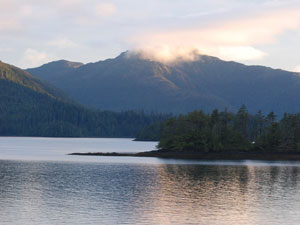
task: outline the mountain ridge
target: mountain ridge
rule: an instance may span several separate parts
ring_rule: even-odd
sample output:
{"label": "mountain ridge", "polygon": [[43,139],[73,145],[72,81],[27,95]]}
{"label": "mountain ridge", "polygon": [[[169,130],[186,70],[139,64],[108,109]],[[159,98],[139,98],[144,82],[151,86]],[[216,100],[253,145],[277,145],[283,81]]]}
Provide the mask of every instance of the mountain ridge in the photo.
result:
{"label": "mountain ridge", "polygon": [[229,110],[236,111],[242,104],[246,104],[250,112],[254,113],[260,109],[267,112],[274,111],[279,114],[290,112],[300,111],[300,106],[297,106],[297,100],[300,96],[300,77],[297,73],[261,66],[247,66],[243,64],[231,61],[225,61],[213,56],[199,55],[196,60],[191,61],[183,60],[178,60],[172,63],[164,63],[153,60],[146,59],[137,54],[133,54],[129,52],[124,52],[115,58],[82,65],[76,69],[72,68],[62,76],[60,69],[53,69],[50,76],[48,69],[39,67],[28,70],[32,74],[62,89],[78,101],[83,104],[93,108],[119,111],[132,109],[139,110],[179,113],[184,113],[199,109],[209,112],[216,108],[223,110],[225,107]]}

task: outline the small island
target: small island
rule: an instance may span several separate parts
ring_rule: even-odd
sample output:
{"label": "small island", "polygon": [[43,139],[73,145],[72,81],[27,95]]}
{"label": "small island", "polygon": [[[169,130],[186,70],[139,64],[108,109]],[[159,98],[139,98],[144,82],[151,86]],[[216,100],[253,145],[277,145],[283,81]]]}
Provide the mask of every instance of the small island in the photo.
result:
{"label": "small island", "polygon": [[244,104],[235,114],[226,110],[222,112],[215,110],[211,113],[207,114],[202,111],[195,111],[185,115],[181,115],[170,118],[160,124],[156,125],[155,136],[153,132],[153,126],[144,129],[138,139],[143,140],[143,134],[148,141],[150,136],[154,136],[159,138],[158,150],[138,153],[73,153],[70,155],[107,156],[118,156],[151,157],[182,159],[225,160],[300,160],[300,114],[284,114],[280,120],[276,120],[276,115],[272,112],[266,116],[260,111],[254,115],[249,114]]}

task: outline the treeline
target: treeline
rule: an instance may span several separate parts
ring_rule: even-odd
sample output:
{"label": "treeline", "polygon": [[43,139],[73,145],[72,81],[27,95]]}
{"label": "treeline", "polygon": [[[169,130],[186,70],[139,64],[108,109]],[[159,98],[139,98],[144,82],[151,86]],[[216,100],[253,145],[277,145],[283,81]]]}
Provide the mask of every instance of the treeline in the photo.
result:
{"label": "treeline", "polygon": [[138,131],[144,127],[152,124],[157,121],[166,120],[166,115],[155,113],[149,113],[129,111],[119,113],[115,112],[90,110],[85,108],[80,105],[55,99],[46,94],[39,93],[29,88],[20,85],[16,83],[0,79],[0,136],[39,136],[64,137],[136,137]]}
{"label": "treeline", "polygon": [[250,115],[247,110],[244,104],[237,113],[228,112],[226,111],[220,112],[216,110],[209,114],[207,114],[202,111],[195,111],[188,114],[170,118],[159,126],[160,131],[158,149],[164,151],[189,152],[300,152],[300,113],[296,114],[286,114],[279,120],[276,119],[276,115],[272,112],[267,115],[263,115],[261,111],[254,115]]}

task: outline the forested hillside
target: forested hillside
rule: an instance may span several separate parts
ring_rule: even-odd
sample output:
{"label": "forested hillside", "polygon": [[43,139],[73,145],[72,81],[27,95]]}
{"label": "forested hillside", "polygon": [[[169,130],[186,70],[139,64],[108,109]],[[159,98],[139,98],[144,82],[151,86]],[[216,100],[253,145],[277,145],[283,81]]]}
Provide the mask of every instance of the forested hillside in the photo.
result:
{"label": "forested hillside", "polygon": [[147,115],[142,112],[126,111],[128,112],[117,113],[106,111],[99,111],[87,109],[66,99],[58,90],[33,77],[26,72],[13,66],[1,62],[0,67],[0,136],[32,136],[75,137],[135,137],[137,132],[144,126],[149,125],[158,120],[166,119],[165,116],[158,114],[151,114]]}
{"label": "forested hillside", "polygon": [[[70,101],[70,99],[60,90],[50,85],[39,79],[38,79],[27,72],[21,69],[11,65],[7,64],[4,63],[0,61],[0,77],[1,81],[8,81],[7,83],[3,84],[2,85],[2,89],[6,88],[7,91],[9,91],[8,86],[4,85],[7,84],[10,82],[17,85],[30,89],[37,93],[43,94],[55,99],[57,99],[63,101]],[[21,98],[22,96],[21,94],[15,93],[15,95],[19,95]],[[1,90],[1,93],[5,91]]]}

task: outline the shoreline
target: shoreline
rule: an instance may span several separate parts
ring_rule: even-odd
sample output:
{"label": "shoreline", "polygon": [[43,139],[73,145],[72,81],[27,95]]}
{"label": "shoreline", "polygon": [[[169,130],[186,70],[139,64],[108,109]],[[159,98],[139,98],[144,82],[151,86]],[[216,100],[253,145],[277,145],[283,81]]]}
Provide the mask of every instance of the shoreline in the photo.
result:
{"label": "shoreline", "polygon": [[246,153],[242,152],[234,153],[233,152],[229,153],[192,153],[178,152],[148,151],[150,152],[130,153],[118,153],[114,152],[110,153],[97,152],[77,153],[71,153],[67,155],[90,156],[104,156],[127,157],[150,157],[170,159],[175,159],[198,160],[256,160],[279,161],[300,161],[300,153]]}

